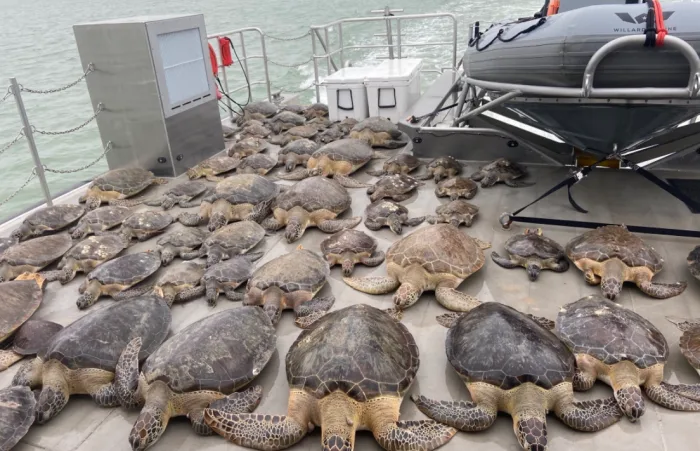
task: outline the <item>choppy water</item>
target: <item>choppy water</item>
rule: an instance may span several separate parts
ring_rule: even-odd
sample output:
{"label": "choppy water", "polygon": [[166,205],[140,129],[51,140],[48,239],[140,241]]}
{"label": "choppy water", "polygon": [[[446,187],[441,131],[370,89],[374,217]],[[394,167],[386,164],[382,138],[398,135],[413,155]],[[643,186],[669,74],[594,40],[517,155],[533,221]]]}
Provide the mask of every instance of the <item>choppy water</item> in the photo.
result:
{"label": "choppy water", "polygon": [[[271,0],[128,0],[106,1],[84,0],[0,0],[0,99],[4,94],[9,77],[15,77],[26,87],[44,89],[62,86],[78,78],[82,72],[71,26],[77,23],[140,15],[187,13],[204,13],[208,34],[255,25],[276,36],[297,36],[308,30],[308,25],[318,25],[342,18],[368,16],[370,10],[383,8],[386,3],[367,0],[311,0],[293,1]],[[542,0],[527,0],[516,2],[477,0],[403,0],[389,6],[405,8],[405,14],[443,12],[451,12],[459,17],[459,53],[465,49],[468,24],[475,20],[490,21],[506,17],[521,17],[535,12],[542,5]],[[81,83],[68,91],[49,95],[23,95],[31,123],[41,130],[65,130],[80,124],[93,114],[85,84]],[[49,167],[63,170],[79,167],[95,159],[102,151],[97,126],[93,123],[78,132],[58,137],[37,136],[36,141],[42,161]],[[4,200],[24,182],[32,169],[33,163],[25,141],[21,141],[0,156],[0,201]],[[443,20],[407,23],[402,28],[405,42],[445,41],[451,39],[449,24]],[[271,60],[286,64],[295,64],[311,57],[310,38],[290,42],[268,40],[268,54]],[[310,63],[293,69],[270,65],[270,75],[276,89],[297,90],[312,82],[313,67]],[[104,160],[89,169],[70,175],[48,174],[49,187],[54,196],[108,169]],[[17,135],[21,124],[14,103],[11,99],[0,105],[0,149]],[[8,217],[42,200],[39,184],[36,180],[0,209],[0,219]],[[371,35],[384,31],[382,23],[369,25],[355,24],[343,29],[345,44],[380,44],[382,40]],[[445,67],[450,63],[451,49],[444,47],[427,47],[404,52],[404,56],[420,56],[429,68]],[[346,52],[345,57],[357,65],[386,55],[385,49],[363,52]],[[262,65],[252,62],[248,68],[252,79],[263,80]],[[231,71],[232,82],[243,78],[235,66]],[[254,97],[261,98],[266,94],[263,87],[254,88]],[[306,91],[303,99],[311,101],[312,91]],[[236,97],[244,101],[247,94],[242,91]],[[258,53],[253,46],[248,52]]]}

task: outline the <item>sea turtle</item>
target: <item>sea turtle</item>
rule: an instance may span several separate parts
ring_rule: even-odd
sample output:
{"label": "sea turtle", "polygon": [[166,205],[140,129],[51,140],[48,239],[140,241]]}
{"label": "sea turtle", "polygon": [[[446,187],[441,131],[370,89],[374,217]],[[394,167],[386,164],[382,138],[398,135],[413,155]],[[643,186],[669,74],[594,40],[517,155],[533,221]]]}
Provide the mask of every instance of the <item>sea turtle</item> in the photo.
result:
{"label": "sea turtle", "polygon": [[4,237],[6,238],[0,238],[0,256],[10,247],[16,244],[17,244],[17,240],[14,238],[8,237]]}
{"label": "sea turtle", "polygon": [[291,129],[292,127],[304,125],[306,121],[305,117],[299,114],[294,113],[290,111],[282,111],[266,121],[274,133],[278,134],[284,131]]}
{"label": "sea turtle", "polygon": [[285,175],[278,175],[278,178],[285,180],[302,180],[310,176],[321,175],[327,177],[332,177],[339,181],[341,185],[350,188],[368,187],[369,185],[361,183],[348,176],[353,173],[373,159],[385,158],[384,156],[372,150],[372,148],[363,141],[354,139],[342,139],[325,145],[314,152],[307,162],[306,169],[297,170]]}
{"label": "sea turtle", "polygon": [[436,197],[448,197],[452,200],[456,200],[460,198],[471,199],[477,194],[478,186],[473,180],[464,177],[456,176],[442,181],[438,183],[435,189],[435,193]]}
{"label": "sea turtle", "polygon": [[127,240],[135,238],[140,241],[144,241],[160,233],[172,223],[174,219],[170,214],[164,212],[147,210],[141,212],[135,213],[124,220],[119,233]]}
{"label": "sea turtle", "polygon": [[[30,319],[20,326],[12,336],[0,345],[0,371],[4,371],[10,366],[20,360],[28,356],[33,356],[39,354],[49,340],[64,327],[59,324],[50,321]],[[3,292],[2,296],[6,296]]]}
{"label": "sea turtle", "polygon": [[[66,233],[55,234],[36,238],[25,241],[10,247],[0,256],[0,282],[14,279],[21,274],[27,272],[33,273],[39,271],[60,258],[72,247],[73,243],[70,236]],[[45,277],[49,277],[48,273]]]}
{"label": "sea turtle", "polygon": [[326,117],[316,117],[308,120],[306,124],[314,128],[319,132],[323,132],[332,126],[332,122]]}
{"label": "sea turtle", "polygon": [[413,218],[408,218],[408,209],[404,206],[393,201],[381,199],[368,205],[365,210],[365,226],[370,230],[377,231],[386,226],[390,228],[392,232],[398,235],[402,234],[404,225],[413,227],[422,224],[426,218],[424,216]]}
{"label": "sea turtle", "polygon": [[321,251],[331,267],[337,264],[341,264],[343,275],[347,277],[352,274],[355,264],[361,263],[371,267],[377,266],[384,261],[385,255],[383,251],[376,251],[378,241],[363,232],[350,229],[346,229],[340,231],[321,242]]}
{"label": "sea turtle", "polygon": [[448,442],[457,431],[430,420],[412,421],[399,421],[401,401],[412,384],[419,366],[419,351],[414,339],[406,327],[383,312],[367,305],[360,304],[330,313],[299,335],[286,356],[286,372],[290,390],[287,416],[228,413],[214,406],[205,410],[204,420],[213,430],[235,444],[263,450],[279,450],[293,446],[317,425],[321,427],[321,440],[324,451],[352,451],[357,430],[369,429],[382,448],[391,451],[411,450],[418,451],[430,451]]}
{"label": "sea turtle", "polygon": [[427,180],[432,178],[436,184],[440,182],[443,179],[456,176],[462,172],[462,165],[454,158],[450,156],[445,156],[443,157],[439,157],[430,162],[427,166],[427,171],[425,174],[415,177],[420,180]]}
{"label": "sea turtle", "polygon": [[243,114],[237,120],[238,126],[250,120],[263,120],[274,116],[279,112],[279,107],[274,103],[267,101],[260,101],[256,102],[253,102],[243,107]]}
{"label": "sea turtle", "polygon": [[227,156],[240,160],[253,155],[264,152],[269,147],[268,143],[264,139],[257,137],[249,137],[235,143],[227,149]]}
{"label": "sea turtle", "polygon": [[690,272],[695,278],[700,280],[700,245],[694,248],[689,254],[687,258],[687,264]]}
{"label": "sea turtle", "polygon": [[304,112],[304,116],[309,120],[316,118],[325,118],[329,116],[329,111],[327,105],[322,103],[315,103],[306,108]]}
{"label": "sea turtle", "polygon": [[263,139],[267,137],[273,132],[261,122],[256,120],[251,120],[246,122],[239,132],[236,136],[236,140],[240,141],[251,137]]}
{"label": "sea turtle", "polygon": [[94,209],[100,206],[104,201],[111,205],[128,206],[132,206],[139,205],[144,199],[126,199],[141,192],[153,184],[161,185],[169,183],[166,179],[155,177],[152,172],[139,168],[123,168],[111,170],[97,177],[92,181],[84,195],[80,197],[79,202],[85,202],[88,210]]}
{"label": "sea turtle", "polygon": [[[700,318],[690,319],[686,319],[674,317],[666,317],[667,320],[675,325],[682,333],[679,343],[680,349],[682,353],[690,365],[700,374]],[[669,386],[673,390],[679,390],[683,389],[686,393],[686,396],[700,402],[700,385],[696,384],[688,385],[682,384],[675,386]]]}
{"label": "sea turtle", "polygon": [[141,371],[143,376],[139,378],[139,362],[133,353],[128,366],[131,370],[127,381],[132,390],[127,394],[131,405],[144,405],[128,437],[131,448],[136,451],[145,450],[154,444],[164,432],[171,417],[187,415],[196,434],[209,435],[213,432],[204,422],[203,413],[207,407],[234,414],[253,412],[259,403],[262,395],[262,387],[256,386],[237,392],[251,382],[266,366],[276,348],[276,336],[274,327],[266,316],[258,307],[245,307],[227,310],[204,318],[190,325],[163,343],[160,348],[147,358]]}
{"label": "sea turtle", "polygon": [[13,231],[11,237],[19,241],[25,240],[29,238],[50,234],[54,232],[59,231],[75,223],[84,215],[86,210],[83,206],[66,204],[61,204],[39,209],[26,217],[18,229]]}
{"label": "sea turtle", "polygon": [[346,117],[348,118],[345,118],[337,124],[340,129],[344,134],[345,136],[349,135],[353,127],[359,123],[360,122],[356,119],[351,117]]}
{"label": "sea turtle", "polygon": [[271,231],[276,231],[285,226],[285,237],[289,243],[296,241],[303,235],[307,227],[314,226],[326,233],[334,233],[346,228],[353,228],[361,221],[362,217],[355,217],[347,219],[336,219],[338,215],[342,213],[351,207],[351,198],[347,190],[336,181],[322,177],[312,177],[301,181],[292,186],[276,198],[273,207],[273,215],[262,222],[264,228]]}
{"label": "sea turtle", "polygon": [[128,298],[132,293],[126,296],[123,292],[156,272],[161,265],[159,253],[155,252],[141,252],[115,258],[99,266],[88,274],[79,289],[80,296],[76,303],[79,309],[86,309],[95,303],[100,296],[106,295],[118,300]]}
{"label": "sea turtle", "polygon": [[278,165],[285,166],[285,170],[289,172],[293,171],[296,167],[298,165],[306,166],[307,162],[311,156],[320,146],[316,143],[308,139],[299,139],[291,142],[279,150],[278,155]]}
{"label": "sea turtle", "polygon": [[237,174],[251,173],[261,175],[265,175],[277,165],[277,161],[271,157],[263,154],[254,154],[243,159],[236,170]]}
{"label": "sea turtle", "polygon": [[394,302],[398,311],[403,310],[413,305],[425,290],[434,290],[437,301],[448,309],[456,311],[468,311],[479,302],[476,298],[456,290],[465,279],[482,267],[485,261],[483,250],[491,246],[462,233],[458,228],[448,224],[438,224],[421,228],[394,243],[388,250],[386,257],[388,277],[343,278],[344,282],[356,290],[371,294],[384,294],[396,290]]}
{"label": "sea turtle", "polygon": [[232,171],[237,167],[240,162],[239,158],[231,157],[227,155],[217,155],[219,156],[214,156],[204,161],[187,171],[187,176],[191,179],[195,179],[203,177],[210,181],[220,181],[221,179],[218,175]]}
{"label": "sea turtle", "polygon": [[70,395],[88,393],[99,406],[112,407],[120,406],[120,394],[130,390],[130,380],[121,375],[130,373],[124,367],[132,353],[138,355],[137,360],[142,361],[159,347],[169,333],[171,318],[170,310],[166,303],[151,295],[118,303],[83,316],[54,335],[40,356],[23,364],[13,379],[13,386],[23,385],[41,389],[36,408],[36,423],[45,424],[60,412],[68,402]]}
{"label": "sea turtle", "polygon": [[490,187],[499,182],[505,183],[509,187],[521,187],[532,186],[534,183],[520,181],[516,180],[527,175],[525,168],[516,163],[503,158],[499,158],[482,167],[476,172],[469,177],[475,181],[480,181],[481,187],[484,188]]}
{"label": "sea turtle", "polygon": [[[194,299],[204,294],[204,289],[198,285],[205,271],[205,264],[190,261],[186,261],[170,267],[160,275],[152,288],[152,293],[160,298],[164,299],[170,307],[175,302],[183,302]],[[143,294],[144,289],[140,288],[137,288],[124,292],[124,296],[130,297],[133,291],[137,296]]]}
{"label": "sea turtle", "polygon": [[119,225],[128,217],[132,214],[131,210],[127,207],[109,205],[104,207],[100,207],[90,211],[82,217],[74,228],[70,230],[72,239],[82,239],[87,235],[93,233],[100,233],[110,229]]}
{"label": "sea turtle", "polygon": [[281,111],[289,111],[293,113],[298,114],[303,116],[307,108],[308,107],[303,105],[297,104],[285,104],[281,106]]}
{"label": "sea turtle", "polygon": [[247,252],[261,242],[265,236],[265,230],[256,222],[246,220],[227,225],[215,231],[205,239],[199,250],[189,252],[181,253],[181,258],[187,260],[207,256],[207,267],[211,266],[219,262]]}
{"label": "sea turtle", "polygon": [[129,243],[123,236],[116,234],[107,234],[100,236],[92,236],[85,239],[74,245],[64,256],[57,266],[60,271],[55,271],[57,279],[63,284],[67,284],[75,278],[77,272],[89,273],[101,264],[114,258],[126,248],[127,248]]}
{"label": "sea turtle", "polygon": [[318,129],[309,124],[300,126],[296,126],[289,129],[284,133],[276,136],[270,139],[270,143],[283,146],[297,139],[314,139],[319,132]]}
{"label": "sea turtle", "polygon": [[556,321],[556,333],[575,355],[577,371],[573,386],[580,391],[591,389],[598,379],[612,386],[618,405],[631,422],[637,421],[645,412],[645,405],[640,386],[652,401],[669,409],[687,411],[700,411],[700,402],[669,390],[670,384],[662,384],[664,367],[669,355],[669,347],[662,333],[650,322],[638,314],[598,295],[586,297],[562,307]]}
{"label": "sea turtle", "polygon": [[368,174],[379,177],[387,175],[400,174],[407,174],[418,168],[422,164],[419,159],[410,154],[404,153],[399,153],[384,162],[382,170],[372,171],[366,171]]}
{"label": "sea turtle", "polygon": [[280,187],[264,177],[256,174],[238,174],[227,178],[217,184],[212,193],[206,196],[203,200],[198,214],[182,213],[178,216],[178,221],[187,226],[197,226],[204,220],[209,219],[208,230],[213,231],[224,226],[229,222],[249,219],[259,222],[268,216],[273,201],[280,192]]}
{"label": "sea turtle", "polygon": [[568,270],[569,264],[563,247],[553,240],[543,235],[542,229],[525,229],[524,233],[511,236],[504,245],[509,258],[502,257],[494,251],[491,255],[493,261],[500,266],[509,269],[520,267],[526,268],[530,281],[536,281],[542,269],[548,269],[558,272],[564,272]]}
{"label": "sea turtle", "polygon": [[160,238],[157,242],[158,248],[163,266],[167,266],[173,261],[176,256],[180,256],[184,253],[189,253],[199,248],[207,237],[207,233],[201,229],[192,227],[194,228],[184,228],[170,233]]}
{"label": "sea turtle", "polygon": [[240,301],[244,299],[244,294],[236,292],[235,289],[245,282],[252,276],[254,265],[254,260],[260,256],[259,254],[247,254],[233,257],[209,267],[204,274],[200,283],[205,289],[206,297],[209,305],[213,307],[216,306],[219,294],[223,293],[230,301]]}
{"label": "sea turtle", "polygon": [[394,149],[405,146],[408,142],[402,133],[395,124],[385,118],[377,117],[371,117],[361,121],[353,127],[350,133],[350,137],[363,140],[373,147],[380,147]]}
{"label": "sea turtle", "polygon": [[328,264],[321,256],[309,250],[299,248],[291,252],[279,256],[259,267],[248,281],[243,305],[261,305],[273,324],[277,324],[284,309],[294,308],[296,316],[296,324],[302,327],[310,324],[329,310],[336,299],[332,296],[313,298],[325,284],[330,272]]}
{"label": "sea turtle", "polygon": [[222,129],[223,137],[225,138],[229,138],[236,134],[237,129],[230,125],[222,123]]}
{"label": "sea turtle", "polygon": [[405,201],[413,195],[413,191],[425,183],[423,183],[408,175],[400,173],[391,175],[383,176],[373,185],[366,190],[372,202],[385,198],[390,198],[397,202]]}
{"label": "sea turtle", "polygon": [[169,210],[177,204],[182,208],[188,208],[200,205],[200,201],[191,201],[202,194],[208,189],[206,184],[195,180],[181,183],[173,187],[157,198],[144,202],[144,204],[150,206],[161,207],[165,210]]}
{"label": "sea turtle", "polygon": [[457,199],[445,204],[440,205],[435,209],[436,215],[431,215],[426,218],[427,222],[431,224],[442,223],[449,223],[456,227],[463,223],[467,227],[471,227],[474,219],[478,214],[479,210],[477,206],[470,203],[462,199]]}
{"label": "sea turtle", "polygon": [[664,299],[681,294],[687,287],[687,282],[667,283],[653,283],[651,278],[663,268],[664,261],[658,252],[637,236],[628,231],[624,225],[610,225],[591,230],[571,240],[566,246],[566,254],[584,274],[585,279],[589,284],[596,285],[600,284],[604,297],[614,300],[619,294],[625,281],[633,282],[645,293],[653,298]]}
{"label": "sea turtle", "polygon": [[27,387],[7,387],[0,390],[0,425],[4,425],[0,429],[0,451],[10,451],[26,434],[34,421],[36,401],[33,392]]}
{"label": "sea turtle", "polygon": [[333,124],[328,128],[320,132],[315,138],[318,143],[323,144],[327,144],[334,141],[344,138],[347,134],[342,130],[338,124]]}
{"label": "sea turtle", "polygon": [[476,307],[468,313],[442,315],[438,321],[449,328],[445,342],[447,360],[464,381],[473,401],[437,401],[414,395],[412,399],[424,414],[442,423],[466,432],[482,431],[493,425],[500,410],[507,413],[513,418],[513,428],[521,448],[527,451],[545,451],[548,446],[546,416],[550,410],[566,425],[576,430],[592,432],[601,430],[619,421],[623,415],[612,397],[578,402],[574,401],[575,358],[556,336],[529,317],[506,305],[494,301]]}

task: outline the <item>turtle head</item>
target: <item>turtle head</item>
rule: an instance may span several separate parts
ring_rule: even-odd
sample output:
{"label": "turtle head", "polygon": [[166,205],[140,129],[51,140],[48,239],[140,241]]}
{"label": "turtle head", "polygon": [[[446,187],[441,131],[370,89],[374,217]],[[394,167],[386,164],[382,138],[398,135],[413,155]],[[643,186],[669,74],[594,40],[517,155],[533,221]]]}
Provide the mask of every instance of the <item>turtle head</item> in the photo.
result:
{"label": "turtle head", "polygon": [[11,235],[11,237],[17,241],[20,241],[30,236],[31,234],[31,230],[28,224],[26,223],[22,223],[19,228],[13,231]]}
{"label": "turtle head", "polygon": [[86,198],[86,204],[87,210],[92,210],[96,209],[101,205],[102,201],[100,197],[95,195],[91,195]]}
{"label": "turtle head", "polygon": [[160,250],[160,256],[163,267],[168,265],[174,260],[175,256],[175,251],[173,247],[169,245],[165,245],[167,246],[163,246]]}
{"label": "turtle head", "polygon": [[305,231],[309,223],[309,213],[300,208],[298,210],[296,207],[290,211],[288,217],[285,232],[285,237],[288,243],[294,242],[301,238]]}
{"label": "turtle head", "polygon": [[69,386],[64,374],[58,365],[48,368],[44,368],[42,380],[42,388],[36,406],[36,423],[40,424],[44,424],[58,414],[65,407],[70,397]]}
{"label": "turtle head", "polygon": [[355,264],[355,258],[353,252],[347,252],[342,255],[341,260],[342,270],[344,277],[351,277]]}
{"label": "turtle head", "polygon": [[611,300],[615,300],[620,293],[623,285],[626,266],[623,262],[617,259],[611,259],[604,263],[604,269],[601,280],[601,289],[605,297]]}
{"label": "turtle head", "polygon": [[211,215],[208,226],[209,231],[213,232],[225,226],[228,222],[225,213],[218,211],[214,211]]}
{"label": "turtle head", "polygon": [[536,281],[542,269],[541,262],[532,260],[527,262],[527,271],[530,281]]}
{"label": "turtle head", "polygon": [[186,173],[189,179],[195,179],[203,176],[198,166],[197,166],[187,170]]}
{"label": "turtle head", "polygon": [[293,153],[289,153],[286,157],[284,164],[286,172],[292,172],[296,167],[298,163],[297,160],[297,155]]}

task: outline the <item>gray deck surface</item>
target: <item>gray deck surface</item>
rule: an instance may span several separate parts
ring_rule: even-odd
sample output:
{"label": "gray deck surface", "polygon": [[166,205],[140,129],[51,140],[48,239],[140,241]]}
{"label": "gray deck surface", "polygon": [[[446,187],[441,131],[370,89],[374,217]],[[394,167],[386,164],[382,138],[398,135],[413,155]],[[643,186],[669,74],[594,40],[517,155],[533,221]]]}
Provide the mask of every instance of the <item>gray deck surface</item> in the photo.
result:
{"label": "gray deck surface", "polygon": [[[691,214],[683,204],[632,172],[599,170],[574,189],[577,201],[592,212],[587,215],[578,214],[569,206],[564,189],[529,210],[528,214],[585,220],[694,229],[700,228],[700,217]],[[550,414],[549,431],[550,450],[700,450],[700,413],[673,412],[647,401],[647,414],[635,425],[625,419],[600,433],[574,433]],[[16,449],[20,451],[43,449],[59,451],[128,450],[127,436],[139,412],[120,408],[106,409],[98,407],[87,396],[73,396],[64,411],[46,425],[33,427]],[[666,301],[650,299],[633,286],[625,286],[619,302],[651,320],[665,334],[671,349],[665,377],[670,382],[698,383],[700,379],[680,354],[678,347],[679,332],[663,318],[667,315],[700,317],[700,283],[690,277],[684,259],[697,242],[689,239],[648,235],[643,237],[665,257],[666,268],[656,279],[661,281],[689,280],[689,287],[683,295]],[[460,289],[485,301],[500,301],[526,312],[554,318],[560,306],[599,291],[584,282],[582,273],[573,267],[564,275],[545,271],[537,283],[530,283],[523,269],[508,270],[498,267],[488,257],[484,268],[464,282]],[[423,394],[436,399],[468,400],[467,390],[447,362],[444,349],[445,329],[436,323],[435,316],[445,312],[430,292],[405,313],[403,321],[415,337],[421,351],[421,366],[410,392]],[[480,191],[472,202],[482,210],[472,228],[463,230],[471,235],[493,243],[493,249],[502,252],[502,245],[510,235],[523,229],[515,223],[511,231],[503,231],[496,221],[501,212],[517,209],[565,177],[565,168],[531,167],[531,179],[538,181],[534,187],[515,189],[501,185]],[[264,386],[264,396],[257,413],[285,414],[288,396],[283,357],[300,331],[293,323],[293,313],[285,312],[278,327],[277,353],[255,382]],[[458,433],[443,450],[515,450],[519,449],[509,416],[501,415],[493,427],[482,433]],[[185,418],[174,418],[153,450],[226,450],[241,449],[217,436],[203,437],[196,436]],[[87,313],[76,309],[77,289],[83,279],[82,274],[68,285],[50,284],[36,316],[66,325]],[[332,293],[337,297],[334,310],[356,303],[366,303],[382,308],[391,307],[391,295],[371,296],[354,291],[342,282],[340,270],[337,266],[320,295]],[[214,310],[202,299],[173,306],[173,333],[212,312],[240,306],[222,298]],[[302,244],[306,248],[318,251],[320,241],[328,235],[311,228],[298,243],[287,244],[280,233],[266,239],[261,245],[266,252],[263,263]],[[416,196],[404,202],[414,216],[431,214],[439,203],[433,192],[434,184],[429,180]],[[352,189],[353,206],[343,217],[361,215],[369,201],[364,189]],[[570,229],[547,227],[545,233],[563,244],[582,231]],[[320,431],[317,429],[290,450],[319,450]],[[380,450],[369,432],[358,432],[356,450]],[[578,399],[612,396],[610,388],[599,382],[591,392],[576,395]],[[402,419],[425,419],[407,397],[402,406]],[[384,251],[397,237],[387,229],[372,233],[379,241]],[[8,386],[19,364],[0,374],[0,387]],[[357,267],[355,275],[384,274],[385,266],[375,268]],[[141,251],[155,246],[155,240],[132,246],[127,252]],[[91,310],[105,307],[115,302],[103,297]],[[16,225],[9,223],[1,227],[0,236],[7,236]],[[361,170],[355,177],[366,182],[373,179]],[[167,189],[170,185],[152,188],[146,194]],[[469,163],[466,173],[471,173],[477,165]],[[66,200],[76,202],[78,194],[72,194]],[[373,161],[372,166],[380,166],[382,161]],[[183,227],[177,222],[170,228]]]}

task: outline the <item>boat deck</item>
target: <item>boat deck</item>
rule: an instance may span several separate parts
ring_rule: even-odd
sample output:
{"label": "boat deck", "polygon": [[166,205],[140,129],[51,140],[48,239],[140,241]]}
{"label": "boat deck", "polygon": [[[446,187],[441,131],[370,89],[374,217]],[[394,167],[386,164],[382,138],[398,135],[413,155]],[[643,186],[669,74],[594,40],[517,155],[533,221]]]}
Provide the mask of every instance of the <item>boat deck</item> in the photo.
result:
{"label": "boat deck", "polygon": [[[569,206],[564,189],[528,210],[527,214],[584,220],[694,229],[700,228],[700,216],[692,215],[683,204],[632,172],[599,170],[574,189],[577,201],[592,212],[587,215],[578,214]],[[671,411],[647,401],[647,414],[635,425],[625,419],[600,433],[580,433],[567,428],[552,415],[549,419],[550,450],[576,449],[580,451],[602,449],[660,451],[698,450],[700,414]],[[650,320],[663,332],[669,342],[671,353],[666,369],[666,379],[671,382],[698,383],[700,379],[678,350],[679,333],[664,316],[700,317],[700,283],[690,277],[685,261],[687,254],[697,243],[691,239],[648,235],[643,237],[665,257],[667,267],[657,278],[661,281],[689,280],[689,287],[683,295],[665,301],[651,299],[632,286],[624,288],[619,302]],[[129,450],[127,436],[139,412],[120,408],[106,409],[97,407],[88,396],[74,396],[60,415],[44,426],[34,426],[15,449],[21,451],[45,449],[54,451]],[[545,271],[536,283],[530,283],[523,269],[507,270],[499,267],[488,258],[485,267],[466,281],[460,289],[485,301],[500,301],[528,313],[555,318],[561,305],[600,291],[584,282],[581,272],[573,267],[564,275]],[[446,360],[444,349],[445,329],[436,323],[435,316],[445,312],[430,292],[405,313],[403,321],[415,337],[421,351],[421,366],[410,392],[423,394],[436,399],[468,400],[468,392]],[[507,237],[523,229],[516,223],[510,232],[502,230],[496,220],[500,214],[520,207],[551,187],[566,175],[566,168],[531,167],[531,179],[537,182],[533,187],[515,189],[501,185],[480,191],[472,201],[481,211],[473,226],[464,232],[493,244],[493,249],[501,252]],[[255,383],[264,386],[264,396],[257,413],[285,414],[288,395],[283,358],[300,331],[293,323],[293,313],[285,312],[279,324],[277,351]],[[481,433],[458,433],[443,450],[479,449],[485,451],[518,449],[510,418],[503,414],[490,429]],[[199,437],[191,429],[186,418],[175,418],[153,450],[241,450],[218,436]],[[48,285],[43,304],[35,316],[67,325],[86,313],[75,308],[82,276],[65,286],[55,283]],[[391,307],[391,295],[371,296],[354,291],[342,282],[340,270],[336,267],[320,295],[335,294],[335,310],[359,302],[383,308]],[[193,322],[222,309],[237,308],[238,304],[222,299],[214,310],[202,299],[173,306],[172,333],[177,332]],[[318,251],[320,241],[328,235],[311,228],[298,243],[286,244],[281,233],[265,238],[263,263],[298,246]],[[431,214],[440,202],[433,193],[434,183],[428,180],[415,196],[404,202],[414,216]],[[352,211],[343,216],[361,215],[369,201],[364,189],[352,189]],[[549,227],[544,230],[548,236],[564,244],[582,230]],[[318,428],[290,450],[319,450],[320,432]],[[380,449],[369,432],[359,432],[356,450],[369,451]],[[386,228],[370,234],[378,239],[380,249],[384,250],[398,238]],[[612,396],[610,388],[599,382],[591,392],[576,395],[578,399]],[[407,398],[402,407],[402,420],[425,418]],[[357,267],[355,275],[382,274],[386,268],[382,265],[376,268]],[[8,386],[19,364],[0,374],[0,386]],[[132,246],[127,252],[137,252],[156,246],[154,240]],[[18,220],[0,226],[0,236],[7,236],[17,225]],[[171,181],[171,185],[150,188],[147,195],[167,189],[182,178]],[[103,298],[92,309],[104,308],[115,301]],[[63,197],[66,202],[77,202],[78,192]],[[367,182],[373,179],[362,171],[355,177]],[[466,172],[470,173],[477,165],[469,164]],[[382,161],[373,161],[371,165],[377,167]],[[176,222],[171,228],[183,227]]]}

